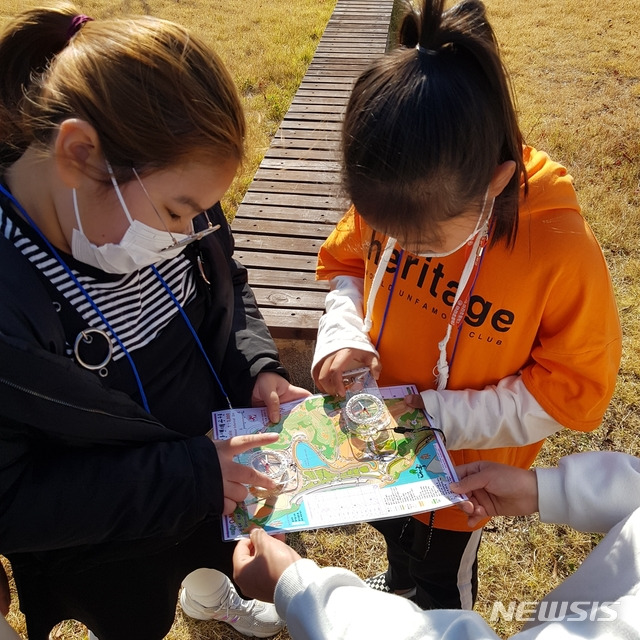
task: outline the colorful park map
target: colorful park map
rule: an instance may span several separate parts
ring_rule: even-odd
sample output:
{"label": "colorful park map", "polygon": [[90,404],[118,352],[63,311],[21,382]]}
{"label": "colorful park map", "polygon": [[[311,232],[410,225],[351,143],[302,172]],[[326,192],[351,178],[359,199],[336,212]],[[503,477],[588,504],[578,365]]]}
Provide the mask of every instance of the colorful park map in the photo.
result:
{"label": "colorful park map", "polygon": [[275,444],[245,452],[237,460],[265,472],[279,482],[279,490],[269,492],[257,487],[251,487],[249,495],[231,516],[224,516],[224,538],[230,540],[245,536],[252,527],[259,526],[272,533],[304,530],[402,516],[446,507],[463,499],[449,490],[449,483],[457,478],[439,433],[433,430],[423,411],[407,407],[402,398],[408,393],[415,393],[415,388],[409,386],[381,387],[380,394],[391,413],[391,423],[374,443],[364,441],[350,433],[343,414],[345,400],[325,395],[312,395],[302,400],[281,405],[281,422],[270,424],[264,408],[217,411],[213,415],[213,433],[215,438],[224,439],[243,434],[276,431],[281,435]]}

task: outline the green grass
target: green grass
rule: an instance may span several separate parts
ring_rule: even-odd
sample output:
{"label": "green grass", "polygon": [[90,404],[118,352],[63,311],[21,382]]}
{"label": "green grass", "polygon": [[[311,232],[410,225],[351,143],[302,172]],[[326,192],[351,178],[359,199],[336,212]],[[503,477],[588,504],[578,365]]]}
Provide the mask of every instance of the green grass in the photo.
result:
{"label": "green grass", "polygon": [[[488,9],[515,86],[523,131],[528,142],[569,167],[586,217],[601,243],[611,271],[624,334],[623,359],[616,391],[601,427],[590,435],[565,431],[547,441],[536,464],[553,466],[562,455],[585,450],[619,450],[640,456],[640,314],[638,310],[640,275],[640,54],[637,36],[640,25],[640,0],[621,0],[605,5],[579,0],[530,2],[523,0],[487,0]],[[129,0],[116,4],[104,0],[78,3],[84,12],[99,18],[112,12],[149,13],[182,22],[208,39],[227,63],[242,94],[249,121],[248,160],[224,203],[233,215],[301,79],[336,0],[219,0],[206,4],[195,0],[144,2]],[[488,618],[494,601],[536,601],[574,571],[600,538],[564,527],[540,524],[536,516],[494,519],[486,529],[480,552],[480,590],[477,610]],[[379,535],[366,525],[292,535],[289,540],[300,552],[324,565],[342,565],[365,577],[384,569],[384,548]],[[189,621],[179,611],[169,639],[242,638],[223,624]],[[82,626],[69,622],[57,638],[79,640],[86,635]],[[0,0],[0,18],[34,2]],[[505,638],[517,631],[519,624],[497,623],[496,631]],[[9,621],[23,632],[23,621],[14,602]],[[283,631],[277,640],[290,637]]]}

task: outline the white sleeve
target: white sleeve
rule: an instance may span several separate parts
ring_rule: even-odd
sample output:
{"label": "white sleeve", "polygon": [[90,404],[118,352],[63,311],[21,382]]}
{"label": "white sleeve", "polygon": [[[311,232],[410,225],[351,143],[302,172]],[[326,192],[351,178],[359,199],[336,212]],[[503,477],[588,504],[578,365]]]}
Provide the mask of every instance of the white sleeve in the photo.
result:
{"label": "white sleeve", "polygon": [[584,531],[605,533],[640,506],[640,459],[624,453],[603,451],[596,451],[575,454],[562,458],[556,468],[535,468],[538,486],[540,519],[545,522],[567,524],[576,529]]}
{"label": "white sleeve", "polygon": [[326,298],[325,304],[326,312],[320,319],[314,356],[311,370],[315,368],[316,364],[332,353],[344,348],[352,348],[377,353],[364,329],[363,295],[364,279],[348,276],[338,276],[330,281],[331,289]]}
{"label": "white sleeve", "polygon": [[392,638],[410,640],[497,640],[498,636],[476,612],[439,610],[424,611],[407,599],[371,589],[352,572],[334,567],[320,568],[315,562],[303,558],[287,568],[278,581],[275,592],[275,605],[280,616],[286,621],[289,634],[296,640],[385,640]]}
{"label": "white sleeve", "polygon": [[471,449],[486,449],[502,447],[518,447],[541,441],[564,427],[545,411],[525,386],[520,375],[512,375],[503,379],[496,385],[488,386],[481,390],[425,390],[421,394],[426,410],[446,436],[446,445],[448,450]]}

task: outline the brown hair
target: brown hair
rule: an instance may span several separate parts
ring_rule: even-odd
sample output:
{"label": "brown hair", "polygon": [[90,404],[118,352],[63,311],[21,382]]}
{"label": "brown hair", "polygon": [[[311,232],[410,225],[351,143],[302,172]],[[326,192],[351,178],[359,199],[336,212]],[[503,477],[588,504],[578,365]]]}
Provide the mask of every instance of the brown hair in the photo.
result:
{"label": "brown hair", "polygon": [[344,187],[360,213],[375,229],[400,237],[414,237],[429,234],[429,225],[458,215],[474,206],[479,210],[488,186],[498,165],[511,159],[516,162],[515,174],[495,203],[492,243],[504,238],[508,245],[513,242],[517,231],[519,189],[521,180],[526,178],[522,152],[522,136],[518,125],[507,73],[502,64],[494,34],[486,18],[484,6],[480,0],[465,0],[447,11],[443,11],[444,0],[425,0],[422,12],[408,11],[399,30],[400,48],[372,64],[356,82],[346,110],[342,134]]}
{"label": "brown hair", "polygon": [[0,165],[11,164],[30,144],[49,145],[58,124],[66,119],[75,117],[89,122],[97,131],[105,157],[110,161],[119,180],[132,179],[131,167],[144,171],[165,168],[198,153],[216,160],[243,159],[245,123],[241,104],[233,81],[219,58],[206,44],[176,24],[149,16],[88,21],[74,34],[79,12],[70,4],[61,4],[53,8],[38,8],[24,12],[7,26],[0,40],[0,158]]}

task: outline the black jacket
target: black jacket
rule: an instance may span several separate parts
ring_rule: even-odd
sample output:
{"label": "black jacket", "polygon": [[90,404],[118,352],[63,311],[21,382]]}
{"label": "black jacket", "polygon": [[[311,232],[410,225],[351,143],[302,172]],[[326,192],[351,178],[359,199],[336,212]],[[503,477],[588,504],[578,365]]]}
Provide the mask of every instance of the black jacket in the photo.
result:
{"label": "black jacket", "polygon": [[[145,410],[128,393],[110,388],[95,374],[80,367],[65,354],[65,329],[52,303],[52,295],[28,261],[6,240],[0,237],[0,554],[7,555],[144,539],[178,537],[222,509],[222,485],[215,447],[205,434],[209,425],[199,425],[196,435],[187,435],[178,428],[170,428]],[[199,249],[191,248],[193,260],[199,251],[210,287],[199,276],[197,331],[235,406],[247,406],[257,374],[268,369],[286,375],[247,282],[246,270],[232,259],[233,240],[219,205],[211,213],[222,229],[199,242]],[[186,391],[173,404],[185,412],[196,401]],[[168,347],[165,343],[155,355],[157,370],[161,372]],[[205,410],[222,409],[219,398],[210,401]]]}

